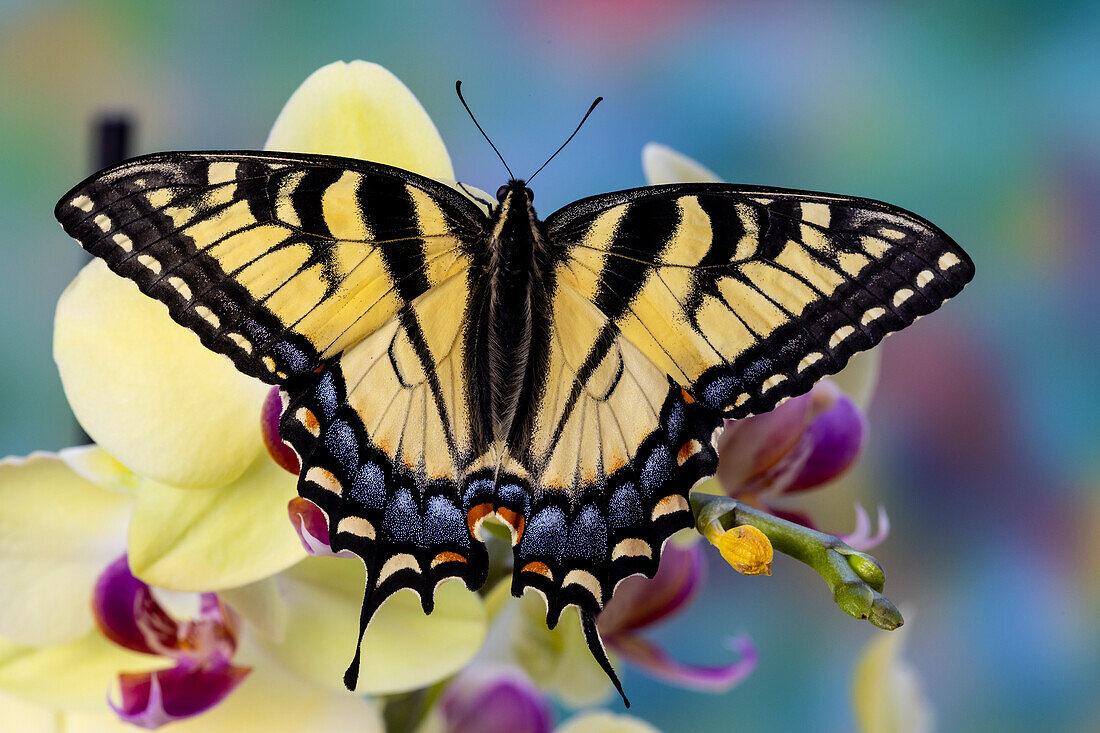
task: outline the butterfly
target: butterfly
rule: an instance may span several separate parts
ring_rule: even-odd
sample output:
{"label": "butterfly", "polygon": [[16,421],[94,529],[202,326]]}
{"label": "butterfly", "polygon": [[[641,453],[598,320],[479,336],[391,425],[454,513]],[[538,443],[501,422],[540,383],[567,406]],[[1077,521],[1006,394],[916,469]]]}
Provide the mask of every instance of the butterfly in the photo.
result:
{"label": "butterfly", "polygon": [[865,199],[791,190],[708,183],[651,186],[588,197],[539,219],[526,181],[512,178],[485,207],[449,186],[400,168],[348,158],[269,152],[170,152],[138,157],[94,174],[62,197],[55,212],[65,231],[112,269],[167,306],[172,317],[246,374],[279,386],[283,407],[279,431],[301,459],[298,492],[327,514],[331,548],[358,554],[367,568],[358,644],[344,681],[351,690],[357,681],[362,633],[383,601],[402,588],[415,591],[429,614],[440,582],[456,577],[475,590],[487,580],[486,519],[502,521],[511,534],[514,596],[532,588],[544,596],[551,628],[568,605],[578,607],[588,647],[622,694],[596,628],[596,617],[624,577],[655,574],[666,539],[694,523],[687,492],[717,470],[716,438],[725,420],[766,412],[842,368],[851,356],[939,307],[973,278],[974,264],[955,242],[930,222],[894,206]]}

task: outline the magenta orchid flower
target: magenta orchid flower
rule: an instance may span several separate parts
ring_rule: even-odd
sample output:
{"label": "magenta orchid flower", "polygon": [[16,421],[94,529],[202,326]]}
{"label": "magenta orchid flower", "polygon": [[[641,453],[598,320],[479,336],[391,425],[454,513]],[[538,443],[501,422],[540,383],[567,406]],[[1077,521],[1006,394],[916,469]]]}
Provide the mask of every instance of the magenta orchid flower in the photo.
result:
{"label": "magenta orchid flower", "polygon": [[103,635],[120,646],[141,653],[161,656],[173,662],[173,666],[160,670],[120,674],[121,703],[107,701],[122,720],[149,729],[200,714],[214,707],[233,691],[251,670],[231,663],[237,648],[237,624],[233,614],[212,592],[199,594],[199,612],[196,618],[180,622],[167,612],[157,600],[149,586],[133,576],[124,555],[105,569],[95,586],[92,604],[96,622]]}
{"label": "magenta orchid flower", "polygon": [[[841,476],[855,463],[862,446],[866,429],[865,417],[856,403],[831,380],[825,379],[804,395],[789,400],[768,413],[739,420],[728,420],[718,442],[719,462],[716,478],[724,493],[743,502],[811,528],[816,525],[805,513],[786,508],[777,500],[823,486]],[[875,546],[885,539],[889,530],[888,518],[883,508],[879,510],[878,532],[872,534],[869,519],[863,507],[856,504],[856,531],[841,538],[854,548],[864,550]]]}
{"label": "magenta orchid flower", "polygon": [[553,727],[553,716],[548,700],[529,679],[517,669],[492,665],[469,668],[454,679],[441,696],[438,707],[444,733],[550,733]]}
{"label": "magenta orchid flower", "polygon": [[705,561],[699,544],[684,546],[671,542],[665,546],[659,570],[651,580],[637,575],[624,580],[599,617],[598,626],[605,643],[622,658],[650,675],[675,685],[701,691],[724,692],[739,684],[755,669],[758,659],[756,649],[747,637],[740,636],[729,640],[729,646],[738,653],[739,659],[728,664],[715,666],[690,665],[673,659],[657,645],[641,636],[641,632],[666,620],[685,608],[696,598],[705,580]]}
{"label": "magenta orchid flower", "polygon": [[659,733],[655,728],[640,719],[625,715],[613,715],[603,711],[592,711],[573,716],[555,728],[554,718],[548,698],[520,669],[507,665],[484,664],[466,670],[451,681],[441,696],[434,712],[433,724],[420,729],[423,733],[429,730],[435,733],[554,733]]}

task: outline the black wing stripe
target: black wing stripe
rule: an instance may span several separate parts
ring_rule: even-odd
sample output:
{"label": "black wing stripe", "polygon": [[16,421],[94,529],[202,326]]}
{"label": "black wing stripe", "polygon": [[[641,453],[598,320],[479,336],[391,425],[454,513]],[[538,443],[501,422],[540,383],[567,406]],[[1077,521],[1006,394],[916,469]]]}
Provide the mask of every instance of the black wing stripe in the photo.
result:
{"label": "black wing stripe", "polygon": [[[606,288],[607,298],[615,298],[621,306],[616,308],[620,313],[620,317],[628,312],[636,317],[638,315],[631,309],[628,301],[617,293],[607,284]],[[669,359],[674,363],[681,372],[686,373],[686,371],[681,365],[676,362],[675,355],[665,349],[659,338],[658,334],[654,333],[642,319],[638,318],[638,321],[641,325],[650,335]],[[584,263],[577,260],[568,260],[564,265],[571,270],[574,264],[578,265],[591,272],[596,273],[593,269]],[[604,287],[602,282],[600,288]]]}
{"label": "black wing stripe", "polygon": [[[625,258],[620,267],[608,268],[606,261],[599,280],[600,288],[594,299],[595,304],[612,322],[619,318],[637,293],[645,284],[650,267],[648,263]],[[629,206],[620,219],[611,242],[609,253],[618,254],[632,242],[645,239],[658,243],[660,247],[671,240],[680,219],[676,201],[672,199],[664,199],[654,203],[657,208],[652,219],[632,216]],[[660,253],[650,253],[656,256]]]}
{"label": "black wing stripe", "polygon": [[[408,222],[417,222],[415,205],[405,185],[398,181],[377,177],[364,177],[358,191],[361,209],[368,228],[373,232],[398,230]],[[427,291],[430,285],[425,272],[426,265],[423,240],[411,239],[406,252],[396,253],[383,248],[380,253],[397,287],[398,295],[406,302],[411,302],[417,297]],[[390,200],[390,205],[383,207],[367,206],[368,202],[378,198]]]}

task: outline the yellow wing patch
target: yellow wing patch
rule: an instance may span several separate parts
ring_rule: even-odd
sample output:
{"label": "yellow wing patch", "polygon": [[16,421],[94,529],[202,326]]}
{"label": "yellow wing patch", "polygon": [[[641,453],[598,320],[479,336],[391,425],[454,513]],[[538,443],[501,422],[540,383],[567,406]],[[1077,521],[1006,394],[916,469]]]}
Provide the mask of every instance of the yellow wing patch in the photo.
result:
{"label": "yellow wing patch", "polygon": [[531,445],[535,483],[545,488],[575,493],[599,481],[632,462],[643,439],[659,427],[659,414],[669,389],[667,378],[636,346],[609,327],[608,319],[574,289],[559,281],[553,300],[553,319],[546,393],[537,410]]}
{"label": "yellow wing patch", "polygon": [[444,479],[457,482],[465,471],[470,452],[470,420],[461,344],[466,320],[467,277],[463,273],[448,280],[416,299],[408,308],[340,357],[339,368],[346,386],[348,403],[358,416],[369,439],[396,463],[431,480]]}

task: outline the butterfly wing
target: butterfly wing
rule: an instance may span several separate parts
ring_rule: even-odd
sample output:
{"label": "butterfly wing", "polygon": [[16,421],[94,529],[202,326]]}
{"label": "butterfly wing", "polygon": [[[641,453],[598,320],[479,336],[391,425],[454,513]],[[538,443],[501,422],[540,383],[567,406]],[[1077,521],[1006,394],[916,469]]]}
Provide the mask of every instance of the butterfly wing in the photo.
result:
{"label": "butterfly wing", "polygon": [[[326,512],[332,550],[350,550],[365,561],[366,581],[360,636],[381,604],[393,593],[408,587],[417,593],[427,614],[433,609],[436,588],[445,578],[460,577],[471,590],[482,586],[488,573],[488,557],[483,543],[475,540],[460,498],[460,487],[477,457],[472,448],[469,394],[462,348],[469,326],[470,272],[464,270],[400,308],[389,321],[327,365],[305,389],[283,391],[284,409],[279,432],[298,452],[302,466],[298,491]],[[359,647],[344,681],[353,690],[358,671]]]}
{"label": "butterfly wing", "polygon": [[[547,596],[551,620],[567,605],[575,604],[587,611],[603,607],[619,580],[638,572],[655,573],[661,546],[670,533],[692,525],[685,494],[697,480],[713,473],[717,463],[710,439],[720,421],[684,401],[682,390],[618,329],[607,316],[561,278],[554,284],[551,335],[546,384],[535,413],[531,440],[521,461],[527,469],[532,500],[523,537],[516,549],[517,582],[537,588]],[[685,447],[696,435],[704,438]]]}
{"label": "butterfly wing", "polygon": [[94,175],[63,196],[54,212],[66,231],[117,273],[136,282],[143,292],[164,302],[174,320],[195,331],[206,346],[229,356],[241,371],[274,384],[308,372],[377,329],[407,303],[469,265],[462,244],[473,240],[484,226],[485,216],[466,197],[435,181],[389,166],[327,156],[242,152],[160,153],[134,159]]}
{"label": "butterfly wing", "polygon": [[[488,573],[484,547],[473,540],[458,505],[458,484],[473,457],[461,341],[466,328],[471,273],[469,248],[483,232],[486,219],[474,204],[445,186],[400,169],[348,159],[270,153],[168,153],[136,159],[93,176],[62,198],[56,213],[67,231],[114,270],[166,304],[173,319],[195,331],[208,348],[227,354],[241,371],[280,385],[284,408],[279,430],[301,459],[298,492],[326,512],[333,550],[349,549],[361,557],[368,573],[361,622],[364,628],[384,599],[401,588],[413,588],[430,612],[439,580],[456,575],[477,588]],[[355,686],[358,652],[346,683]]]}
{"label": "butterfly wing", "polygon": [[883,203],[863,199],[776,189],[747,189],[721,184],[687,184],[636,189],[582,200],[554,213],[547,221],[550,238],[566,248],[556,275],[596,305],[630,341],[700,403],[734,419],[768,411],[784,399],[804,393],[821,377],[840,371],[853,353],[873,347],[887,334],[907,326],[958,293],[974,274],[973,264],[964,251],[943,232],[917,215]]}
{"label": "butterfly wing", "polygon": [[532,585],[547,597],[551,622],[568,603],[580,607],[592,653],[614,679],[591,621],[623,578],[636,573],[655,575],[664,541],[675,531],[693,524],[687,492],[717,469],[715,442],[722,419],[769,411],[783,399],[804,393],[822,376],[839,371],[851,356],[941,305],[971,279],[974,267],[964,252],[936,227],[908,212],[873,201],[791,191],[702,184],[652,187],[594,197],[570,205],[547,218],[548,237],[558,258],[551,277],[553,345],[546,390],[540,395],[526,463],[532,503],[525,533],[516,550],[515,592]]}

